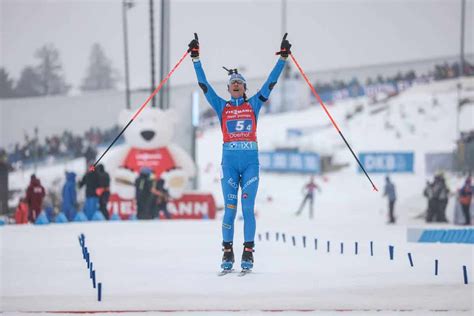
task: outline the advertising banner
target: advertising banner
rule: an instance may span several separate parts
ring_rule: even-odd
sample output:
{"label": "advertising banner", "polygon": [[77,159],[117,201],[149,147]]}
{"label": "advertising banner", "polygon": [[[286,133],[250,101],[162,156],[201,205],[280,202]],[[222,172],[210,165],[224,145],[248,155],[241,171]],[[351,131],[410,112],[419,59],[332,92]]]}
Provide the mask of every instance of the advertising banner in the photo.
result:
{"label": "advertising banner", "polygon": [[303,173],[318,174],[321,172],[320,163],[320,157],[318,154],[310,152],[290,152],[270,151],[268,152],[260,152],[259,154],[260,170],[265,171]]}
{"label": "advertising banner", "polygon": [[[216,214],[216,206],[212,194],[202,193],[186,193],[179,199],[173,200],[168,203],[167,207],[172,216],[172,219],[214,219]],[[122,199],[116,194],[111,194],[108,205],[108,210],[110,215],[114,214],[118,214],[120,218],[125,220],[131,218],[129,217],[136,214],[136,204],[135,199]]]}
{"label": "advertising banner", "polygon": [[[414,173],[414,152],[363,152],[359,154],[359,159],[361,163],[367,172],[372,173]],[[363,171],[359,168],[358,168],[359,172]]]}

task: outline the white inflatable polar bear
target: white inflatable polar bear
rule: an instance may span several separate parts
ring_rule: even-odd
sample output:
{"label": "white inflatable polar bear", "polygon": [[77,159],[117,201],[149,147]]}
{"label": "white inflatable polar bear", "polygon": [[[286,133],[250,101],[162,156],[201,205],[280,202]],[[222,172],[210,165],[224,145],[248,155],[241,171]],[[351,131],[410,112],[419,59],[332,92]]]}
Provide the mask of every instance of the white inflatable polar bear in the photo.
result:
{"label": "white inflatable polar bear", "polygon": [[[172,142],[176,120],[176,114],[171,110],[164,111],[156,108],[145,108],[126,130],[124,134],[126,143],[111,150],[104,158],[104,163],[111,176],[111,193],[117,193],[122,199],[135,199],[135,190],[134,183],[142,167],[148,167],[157,179],[163,179],[165,187],[172,198],[180,198],[188,183],[189,179],[195,175],[196,171],[195,163],[186,151]],[[124,127],[129,121],[136,111],[123,110],[120,114],[119,122]]]}

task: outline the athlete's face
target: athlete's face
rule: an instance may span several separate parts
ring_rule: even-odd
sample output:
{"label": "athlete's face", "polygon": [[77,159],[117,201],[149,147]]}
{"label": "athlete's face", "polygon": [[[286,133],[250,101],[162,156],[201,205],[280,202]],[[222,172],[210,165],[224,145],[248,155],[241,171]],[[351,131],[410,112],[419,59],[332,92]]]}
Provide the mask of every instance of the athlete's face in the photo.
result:
{"label": "athlete's face", "polygon": [[229,85],[228,88],[229,93],[230,93],[233,98],[238,98],[243,97],[245,90],[244,82],[240,80],[232,80]]}

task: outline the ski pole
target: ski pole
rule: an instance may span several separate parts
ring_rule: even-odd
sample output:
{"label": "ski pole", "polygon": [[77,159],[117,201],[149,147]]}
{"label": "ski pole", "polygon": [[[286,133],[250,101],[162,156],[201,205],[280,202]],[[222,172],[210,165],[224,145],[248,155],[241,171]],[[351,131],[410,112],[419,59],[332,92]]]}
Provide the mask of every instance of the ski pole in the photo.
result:
{"label": "ski pole", "polygon": [[338,126],[334,120],[320,97],[311,83],[295,58],[291,52],[289,55],[302,75],[309,86],[312,92],[317,99],[332,123],[347,146],[363,171],[368,179],[372,185],[374,190],[378,192],[378,190],[359,160],[353,151],[351,147],[345,138]]}
{"label": "ski pole", "polygon": [[89,170],[91,171],[95,170],[95,168],[100,161],[119,138],[131,124],[134,120],[142,111],[152,98],[160,91],[162,87],[178,67],[189,53],[189,50],[187,50],[176,64],[168,74],[160,83],[157,87],[136,112],[132,117],[130,120],[112,142],[105,151],[94,164],[90,166]]}

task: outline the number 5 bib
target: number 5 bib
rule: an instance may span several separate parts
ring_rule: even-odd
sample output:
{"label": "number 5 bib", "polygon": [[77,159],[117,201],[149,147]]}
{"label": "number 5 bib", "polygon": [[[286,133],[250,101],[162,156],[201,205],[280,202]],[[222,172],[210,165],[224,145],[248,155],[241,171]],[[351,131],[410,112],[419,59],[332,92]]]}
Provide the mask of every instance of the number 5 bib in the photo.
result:
{"label": "number 5 bib", "polygon": [[238,106],[233,106],[228,103],[224,108],[222,115],[222,130],[224,143],[236,141],[251,141],[256,142],[256,121],[254,111],[249,103],[246,102]]}

